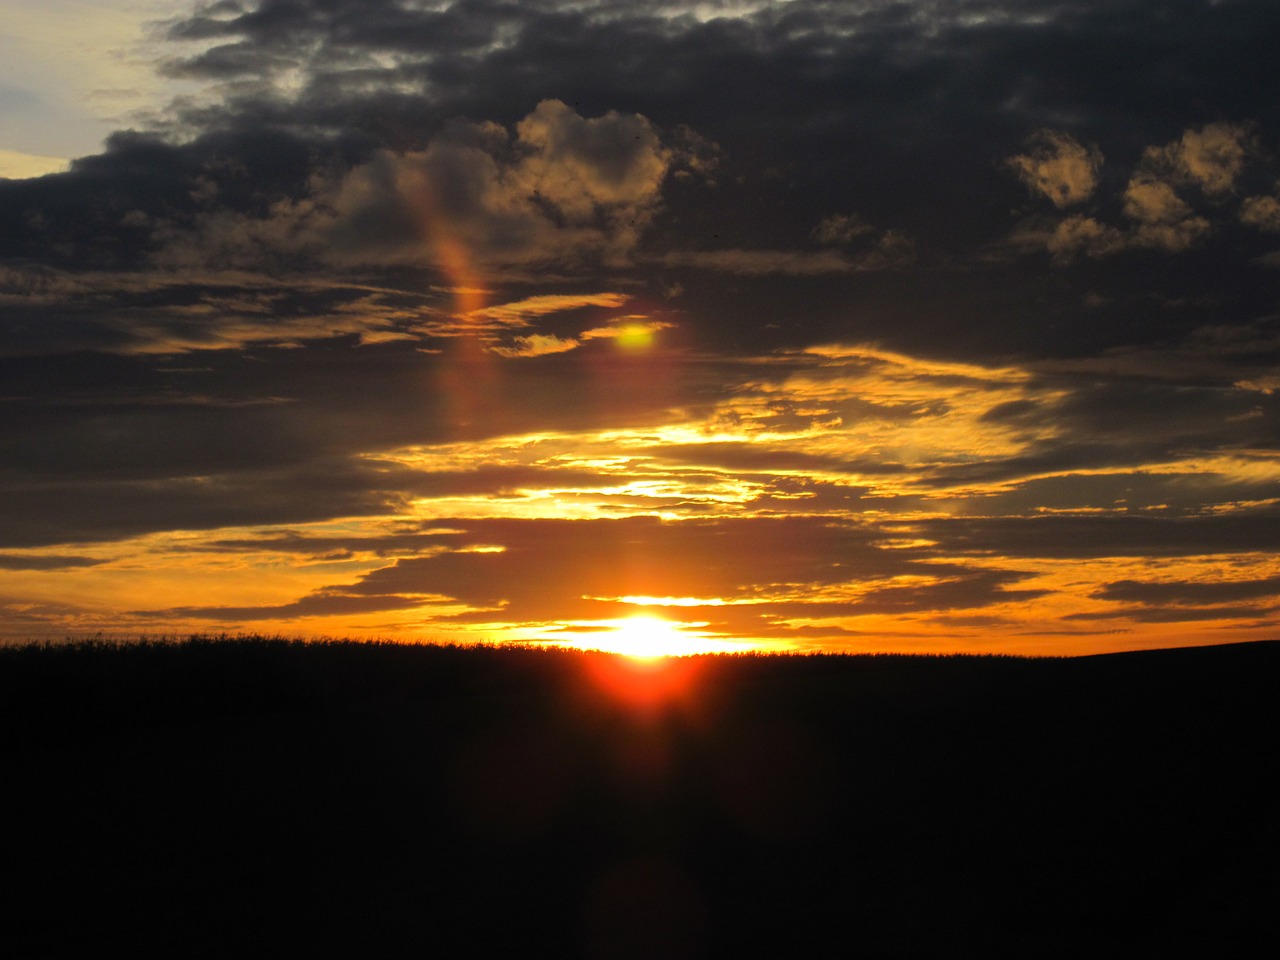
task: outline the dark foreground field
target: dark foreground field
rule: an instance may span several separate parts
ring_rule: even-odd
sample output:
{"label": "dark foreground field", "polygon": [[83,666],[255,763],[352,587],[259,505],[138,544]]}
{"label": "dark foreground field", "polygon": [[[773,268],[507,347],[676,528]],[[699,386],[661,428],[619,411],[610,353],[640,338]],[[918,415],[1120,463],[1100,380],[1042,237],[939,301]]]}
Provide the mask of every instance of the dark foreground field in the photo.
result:
{"label": "dark foreground field", "polygon": [[143,647],[0,650],[4,879],[0,955],[269,956],[843,957],[988,955],[1051,956],[1268,956],[1279,943],[1280,849],[1276,688],[1280,643],[1057,660],[860,657],[694,659],[647,671],[609,657],[538,651],[229,641]]}

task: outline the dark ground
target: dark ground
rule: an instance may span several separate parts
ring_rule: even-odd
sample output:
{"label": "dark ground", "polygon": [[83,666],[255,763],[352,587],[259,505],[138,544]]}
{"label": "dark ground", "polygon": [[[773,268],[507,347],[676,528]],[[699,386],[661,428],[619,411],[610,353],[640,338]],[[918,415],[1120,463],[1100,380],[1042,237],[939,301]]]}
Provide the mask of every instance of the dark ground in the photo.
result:
{"label": "dark ground", "polygon": [[161,645],[0,650],[0,868],[11,892],[0,898],[0,956],[541,956],[598,958],[992,956],[1267,956],[1280,946],[1280,841],[1276,680],[1280,673],[1280,642],[1063,660],[886,657],[698,658],[647,672],[617,659],[564,652],[238,641]]}

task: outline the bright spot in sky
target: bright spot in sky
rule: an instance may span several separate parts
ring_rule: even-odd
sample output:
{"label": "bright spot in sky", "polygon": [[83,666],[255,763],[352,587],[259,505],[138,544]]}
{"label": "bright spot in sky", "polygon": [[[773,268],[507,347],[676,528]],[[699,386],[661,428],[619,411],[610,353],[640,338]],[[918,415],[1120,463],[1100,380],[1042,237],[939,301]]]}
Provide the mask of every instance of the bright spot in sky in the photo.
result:
{"label": "bright spot in sky", "polygon": [[643,324],[631,324],[621,329],[616,337],[616,341],[620,347],[629,350],[642,350],[650,346],[653,340],[653,331],[651,327]]}
{"label": "bright spot in sky", "polygon": [[639,659],[647,659],[691,653],[697,645],[696,639],[683,636],[677,624],[653,616],[637,615],[620,621],[609,639],[609,647],[615,652]]}
{"label": "bright spot in sky", "polygon": [[751,640],[707,635],[704,631],[709,624],[671,621],[649,614],[637,614],[624,618],[605,620],[567,622],[555,636],[529,636],[524,639],[543,645],[621,655],[641,664],[651,664],[664,658],[770,650],[781,651],[789,648],[787,644],[762,640]]}
{"label": "bright spot in sky", "polygon": [[661,658],[751,649],[753,645],[710,637],[685,630],[694,625],[677,623],[647,614],[639,614],[622,619],[597,623],[609,629],[570,644],[578,647],[623,655],[638,660],[655,660]]}

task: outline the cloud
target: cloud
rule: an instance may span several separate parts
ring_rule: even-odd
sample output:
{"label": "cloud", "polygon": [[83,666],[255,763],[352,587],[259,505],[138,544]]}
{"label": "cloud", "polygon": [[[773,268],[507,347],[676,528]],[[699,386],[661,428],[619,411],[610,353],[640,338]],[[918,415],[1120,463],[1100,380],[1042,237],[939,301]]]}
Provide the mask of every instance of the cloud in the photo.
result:
{"label": "cloud", "polygon": [[809,276],[828,274],[848,274],[902,268],[915,261],[915,242],[903,232],[890,230],[884,233],[871,248],[856,253],[846,253],[832,249],[818,251],[763,249],[733,249],[674,251],[664,254],[659,261],[666,266],[754,276],[772,275]]}
{"label": "cloud", "polygon": [[1173,184],[1150,171],[1140,169],[1129,181],[1124,194],[1124,213],[1137,224],[1129,238],[1131,244],[1161,249],[1174,253],[1184,251],[1207,235],[1212,227],[1205,217],[1193,215],[1190,206],[1176,194]]}
{"label": "cloud", "polygon": [[1241,222],[1267,232],[1280,232],[1280,199],[1272,195],[1259,195],[1246,198],[1241,204],[1240,217]]}
{"label": "cloud", "polygon": [[1040,558],[1070,560],[1113,558],[1227,556],[1254,553],[1270,554],[1280,532],[1280,515],[1274,509],[1242,512],[1238,515],[1210,515],[1195,517],[1174,517],[1086,514],[1030,517],[927,518],[913,521],[890,521],[883,526],[904,536],[928,537],[944,555],[988,555],[1023,559]]}
{"label": "cloud", "polygon": [[1237,627],[1268,627],[1276,608],[1250,605],[1229,605],[1223,606],[1197,608],[1175,607],[1120,607],[1107,611],[1073,613],[1063,616],[1064,621],[1126,621],[1133,623],[1169,624],[1214,621]]}
{"label": "cloud", "polygon": [[48,554],[22,554],[0,553],[0,570],[68,570],[96,566],[108,561],[89,557]]}
{"label": "cloud", "polygon": [[817,253],[797,250],[723,249],[670,252],[663,255],[661,262],[668,266],[749,275],[783,274],[797,276],[848,273],[858,270],[856,262],[836,251],[825,250]]}
{"label": "cloud", "polygon": [[1133,245],[1159,249],[1172,253],[1182,252],[1192,247],[1206,237],[1212,229],[1208,219],[1201,217],[1188,217],[1172,222],[1141,223],[1132,235]]}
{"label": "cloud", "polygon": [[1231,192],[1248,156],[1254,149],[1252,132],[1246,124],[1218,122],[1207,125],[1198,130],[1186,129],[1179,140],[1160,148],[1149,147],[1144,154],[1143,166],[1165,171],[1183,181],[1196,184],[1208,194],[1219,194]]}
{"label": "cloud", "polygon": [[[621,520],[465,520],[462,532],[444,536],[455,548],[377,568],[354,583],[324,588],[290,604],[269,607],[182,609],[161,613],[224,620],[276,619],[357,610],[397,610],[429,603],[464,605],[466,611],[441,617],[465,622],[544,624],[621,615],[636,609],[621,597],[711,597],[729,604],[742,604],[738,613],[763,631],[778,632],[763,625],[772,618],[833,617],[945,609],[965,609],[1032,598],[1041,592],[1006,589],[1023,578],[1017,571],[992,571],[936,562],[913,550],[877,547],[875,528],[821,517],[663,522],[650,517]],[[705,619],[707,610],[691,605],[672,610],[693,619]],[[733,615],[717,602],[716,616]]]}
{"label": "cloud", "polygon": [[1126,216],[1146,224],[1171,224],[1190,216],[1190,207],[1177,196],[1172,185],[1149,174],[1134,175],[1126,188],[1124,198]]}
{"label": "cloud", "polygon": [[404,496],[384,489],[376,471],[350,464],[332,463],[274,470],[260,467],[256,470],[158,479],[105,479],[88,476],[35,486],[22,482],[2,484],[3,496],[1,544],[13,547],[122,540],[164,530],[207,530],[245,525],[317,521],[340,515],[356,516],[383,515],[404,505]]}
{"label": "cloud", "polygon": [[1134,602],[1149,606],[1209,606],[1246,600],[1271,599],[1280,600],[1280,576],[1258,579],[1203,581],[1147,581],[1125,580],[1108,583],[1093,594],[1097,598],[1111,601]]}
{"label": "cloud", "polygon": [[1068,262],[1081,252],[1092,257],[1102,257],[1123,249],[1127,244],[1126,238],[1120,230],[1106,225],[1091,217],[1077,215],[1066,218],[1058,223],[1043,241],[1046,248],[1058,262]]}
{"label": "cloud", "polygon": [[498,355],[509,358],[542,356],[566,352],[576,348],[581,344],[578,340],[571,338],[561,338],[554,335],[535,334],[516,337],[510,346],[499,345],[490,347],[490,351]]}
{"label": "cloud", "polygon": [[[473,258],[479,267],[539,263],[579,263],[586,259],[616,260],[628,256],[661,200],[661,186],[673,158],[645,117],[612,112],[587,120],[559,101],[546,100],[516,125],[514,138],[495,124],[460,126],[435,139],[425,151],[395,155],[386,152],[346,176],[331,197],[335,218],[331,230],[340,260],[384,259],[388,256],[449,266],[451,258]],[[388,238],[383,229],[388,223],[399,226]]]}
{"label": "cloud", "polygon": [[259,214],[226,207],[196,214],[191,222],[160,220],[154,229],[155,263],[167,267],[239,267],[327,263],[348,268],[399,264],[433,266],[452,283],[476,284],[486,271],[540,264],[580,267],[589,262],[617,263],[627,258],[660,205],[662,184],[676,157],[644,116],[608,111],[601,117],[585,118],[559,100],[543,100],[510,131],[495,122],[452,122],[422,149],[399,152],[384,149],[346,172],[313,171],[304,194],[275,200]]}
{"label": "cloud", "polygon": [[286,280],[247,271],[174,270],[88,271],[56,270],[39,264],[0,268],[0,355],[39,355],[91,350],[121,354],[165,354],[216,349],[236,350],[250,343],[289,343],[347,335],[372,343],[407,337],[440,320],[445,305],[437,292],[330,279],[324,276],[296,276]]}
{"label": "cloud", "polygon": [[509,172],[518,194],[536,196],[550,204],[569,222],[588,222],[603,214],[615,218],[635,216],[654,203],[659,188],[671,162],[671,154],[662,145],[654,128],[644,117],[611,111],[601,118],[586,119],[559,100],[545,100],[517,125],[517,146],[524,154]]}
{"label": "cloud", "polygon": [[833,214],[823,219],[813,231],[813,239],[822,244],[842,246],[875,231],[875,227],[857,214]]}
{"label": "cloud", "polygon": [[1093,194],[1098,182],[1098,172],[1103,162],[1103,155],[1096,146],[1085,147],[1067,133],[1045,129],[1037,132],[1028,141],[1029,152],[1009,158],[1005,164],[1016,172],[1032,193],[1046,197],[1059,209],[1083,202]]}
{"label": "cloud", "polygon": [[1160,147],[1148,147],[1124,192],[1125,215],[1138,222],[1132,237],[1134,245],[1153,247],[1171,252],[1182,252],[1202,240],[1212,229],[1206,216],[1195,215],[1188,203],[1175,192],[1175,185],[1195,185],[1210,196],[1231,192],[1252,148],[1250,130],[1243,124],[1214,123],[1197,130],[1186,129],[1179,140]]}
{"label": "cloud", "polygon": [[[1256,147],[1251,129],[1247,124],[1214,123],[1198,129],[1186,128],[1180,139],[1161,146],[1146,147],[1121,196],[1124,216],[1132,223],[1127,229],[1111,225],[1092,214],[1073,214],[1051,224],[1039,219],[1024,222],[1009,240],[1015,249],[1047,249],[1058,263],[1069,263],[1080,253],[1094,259],[1133,249],[1151,249],[1183,254],[1207,239],[1215,229],[1210,217],[1219,215],[1216,208],[1198,212],[1180,190],[1197,188],[1210,199],[1230,193]],[[1033,191],[1047,196],[1061,209],[1094,196],[1102,157],[1095,147],[1087,151],[1068,135],[1042,130],[1034,137],[1037,149],[1006,161]],[[1248,197],[1241,206],[1241,220],[1266,230],[1271,220],[1271,197]]]}
{"label": "cloud", "polygon": [[528,324],[528,318],[592,307],[614,308],[623,306],[629,299],[627,294],[606,292],[602,293],[579,295],[573,294],[565,295],[557,294],[539,295],[513,302],[478,308],[466,314],[466,320],[493,320],[505,326],[524,326]]}
{"label": "cloud", "polygon": [[612,326],[591,328],[584,331],[578,337],[583,342],[595,339],[610,339],[633,342],[637,344],[646,343],[655,334],[662,330],[672,328],[674,324],[667,321],[653,320],[638,316],[616,317],[617,323]]}

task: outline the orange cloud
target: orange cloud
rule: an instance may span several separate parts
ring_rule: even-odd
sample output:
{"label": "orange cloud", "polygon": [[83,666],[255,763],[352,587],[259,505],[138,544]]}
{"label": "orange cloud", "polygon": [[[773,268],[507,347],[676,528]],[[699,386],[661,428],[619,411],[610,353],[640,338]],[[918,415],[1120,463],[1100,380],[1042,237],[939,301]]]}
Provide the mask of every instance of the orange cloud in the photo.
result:
{"label": "orange cloud", "polygon": [[1242,202],[1240,216],[1241,222],[1269,232],[1280,232],[1280,199],[1272,195],[1260,195],[1248,197]]}
{"label": "orange cloud", "polygon": [[528,317],[538,317],[593,306],[612,308],[623,306],[630,298],[627,294],[605,292],[593,294],[571,295],[540,295],[509,303],[494,305],[471,311],[465,316],[470,320],[492,320],[508,326],[526,326]]}
{"label": "orange cloud", "polygon": [[1158,148],[1149,146],[1144,155],[1143,166],[1164,170],[1186,182],[1195,183],[1210,195],[1231,192],[1247,157],[1254,150],[1253,138],[1249,126],[1242,124],[1220,122],[1206,125],[1199,130],[1186,129],[1179,140]]}
{"label": "orange cloud", "polygon": [[1085,147],[1067,133],[1045,129],[1032,135],[1028,142],[1029,152],[1009,158],[1006,163],[1019,177],[1033,193],[1046,197],[1059,209],[1083,202],[1093,194],[1098,182],[1098,172],[1103,162],[1103,156],[1096,146]]}
{"label": "orange cloud", "polygon": [[516,337],[512,346],[496,345],[488,348],[490,352],[507,358],[534,357],[566,352],[576,348],[581,344],[578,340],[571,338],[561,338],[553,335],[533,334],[534,335]]}

